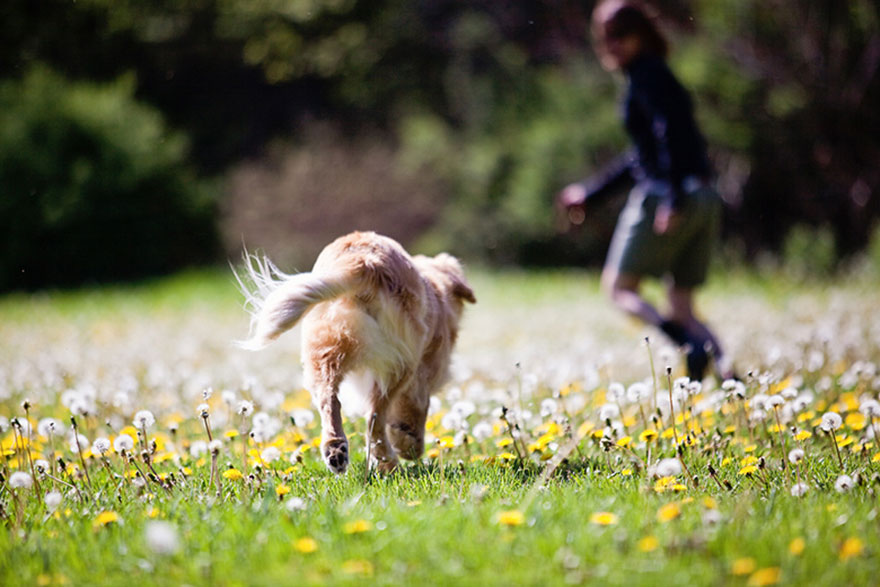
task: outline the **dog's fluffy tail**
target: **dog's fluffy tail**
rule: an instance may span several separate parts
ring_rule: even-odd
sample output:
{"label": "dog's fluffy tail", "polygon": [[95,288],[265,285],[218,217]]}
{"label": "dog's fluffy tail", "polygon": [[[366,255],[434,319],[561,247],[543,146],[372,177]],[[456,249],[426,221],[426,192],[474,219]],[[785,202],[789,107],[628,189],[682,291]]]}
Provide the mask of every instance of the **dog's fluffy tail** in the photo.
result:
{"label": "dog's fluffy tail", "polygon": [[267,258],[246,253],[245,258],[244,276],[234,271],[239,286],[246,299],[245,306],[251,314],[250,332],[248,340],[235,342],[238,347],[248,350],[261,350],[284,332],[292,328],[313,305],[336,298],[356,288],[358,281],[355,274],[320,275],[312,272],[289,275],[282,272]]}

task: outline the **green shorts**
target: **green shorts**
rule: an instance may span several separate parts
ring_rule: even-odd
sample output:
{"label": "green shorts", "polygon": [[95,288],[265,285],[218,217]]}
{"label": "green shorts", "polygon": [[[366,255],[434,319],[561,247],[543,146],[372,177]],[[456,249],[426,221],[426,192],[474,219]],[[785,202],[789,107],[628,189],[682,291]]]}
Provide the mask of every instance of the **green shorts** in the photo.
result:
{"label": "green shorts", "polygon": [[621,213],[616,226],[605,265],[606,270],[613,269],[619,273],[637,276],[670,277],[675,285],[683,287],[696,287],[706,280],[711,253],[719,233],[722,209],[720,197],[711,186],[705,185],[685,194],[683,203],[680,209],[680,221],[675,228],[662,235],[655,233],[653,226],[656,207],[664,196],[656,191],[652,191],[650,183],[640,183],[631,191],[626,205]]}

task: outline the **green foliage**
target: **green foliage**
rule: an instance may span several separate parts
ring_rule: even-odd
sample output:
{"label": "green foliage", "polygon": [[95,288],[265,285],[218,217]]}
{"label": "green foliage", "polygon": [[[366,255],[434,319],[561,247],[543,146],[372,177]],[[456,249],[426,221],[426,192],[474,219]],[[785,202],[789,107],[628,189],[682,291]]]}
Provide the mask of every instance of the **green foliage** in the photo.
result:
{"label": "green foliage", "polygon": [[801,278],[808,277],[821,277],[831,275],[837,266],[837,257],[834,236],[829,227],[811,227],[803,225],[796,225],[788,233],[785,239],[783,250],[783,260],[785,267],[793,276]]}
{"label": "green foliage", "polygon": [[122,279],[163,272],[210,258],[215,250],[211,205],[203,187],[185,166],[186,144],[183,138],[167,129],[158,111],[133,100],[134,80],[130,75],[107,85],[69,82],[46,68],[36,67],[21,81],[9,81],[0,86],[0,183],[4,192],[0,205],[0,289],[76,284],[89,280]]}

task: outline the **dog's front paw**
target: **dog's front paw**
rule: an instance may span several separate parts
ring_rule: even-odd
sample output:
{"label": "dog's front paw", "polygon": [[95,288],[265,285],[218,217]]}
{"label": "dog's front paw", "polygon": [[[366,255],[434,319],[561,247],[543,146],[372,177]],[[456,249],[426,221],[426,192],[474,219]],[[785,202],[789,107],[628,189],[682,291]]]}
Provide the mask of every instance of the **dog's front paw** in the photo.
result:
{"label": "dog's front paw", "polygon": [[394,422],[388,426],[388,434],[393,448],[400,457],[409,460],[418,460],[424,451],[424,438],[423,434],[418,434],[411,425],[403,422]]}
{"label": "dog's front paw", "polygon": [[345,438],[340,439],[330,439],[324,442],[322,446],[322,453],[325,463],[332,472],[339,474],[344,473],[349,462],[348,443]]}

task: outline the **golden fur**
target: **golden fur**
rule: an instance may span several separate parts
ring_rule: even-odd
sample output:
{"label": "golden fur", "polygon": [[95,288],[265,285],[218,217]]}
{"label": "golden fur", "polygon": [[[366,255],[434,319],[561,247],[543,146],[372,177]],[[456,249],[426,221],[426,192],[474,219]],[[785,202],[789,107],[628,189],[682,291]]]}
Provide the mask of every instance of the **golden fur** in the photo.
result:
{"label": "golden fur", "polygon": [[251,338],[239,345],[253,351],[265,346],[302,319],[302,357],[306,383],[322,422],[322,456],[332,472],[343,473],[349,461],[348,442],[343,430],[339,392],[343,380],[348,379],[365,402],[370,453],[381,471],[391,471],[399,458],[418,459],[424,450],[424,430],[430,396],[445,380],[464,302],[476,302],[457,259],[447,254],[411,257],[397,241],[371,232],[355,232],[335,240],[321,252],[311,272],[292,275],[283,274],[266,258],[248,257],[247,269],[251,284],[249,288],[239,279],[252,312]]}

